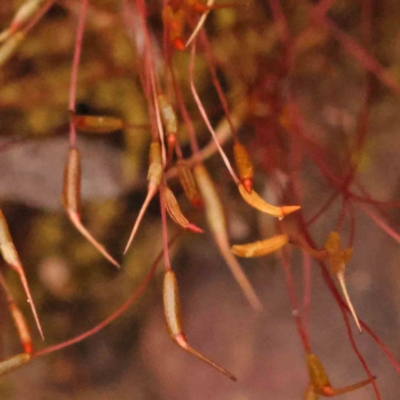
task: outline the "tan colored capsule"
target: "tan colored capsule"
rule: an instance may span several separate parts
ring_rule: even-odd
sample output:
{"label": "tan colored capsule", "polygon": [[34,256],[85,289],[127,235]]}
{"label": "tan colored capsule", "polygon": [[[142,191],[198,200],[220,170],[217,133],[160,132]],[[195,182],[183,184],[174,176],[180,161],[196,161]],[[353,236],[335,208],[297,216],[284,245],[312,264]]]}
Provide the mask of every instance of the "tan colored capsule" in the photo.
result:
{"label": "tan colored capsule", "polygon": [[172,134],[176,134],[178,130],[178,127],[176,115],[173,109],[173,108],[164,95],[160,94],[158,97],[158,103],[160,108],[162,120],[166,130],[167,135]]}
{"label": "tan colored capsule", "polygon": [[7,359],[0,362],[0,376],[4,375],[16,369],[31,360],[31,355],[27,353],[22,353],[15,356],[13,356]]}
{"label": "tan colored capsule", "polygon": [[123,129],[125,123],[119,118],[108,116],[82,115],[72,114],[72,119],[76,129],[80,131],[85,133],[98,134],[105,134],[119,130]]}
{"label": "tan colored capsule", "polygon": [[168,332],[170,336],[175,342],[179,346],[188,353],[198,358],[211,366],[232,380],[237,381],[236,377],[226,370],[193,348],[188,344],[184,333],[182,324],[180,304],[178,284],[174,273],[171,269],[165,272],[163,284],[163,297],[164,313]]}
{"label": "tan colored capsule", "polygon": [[199,228],[193,224],[189,222],[183,214],[177,201],[175,196],[171,190],[166,184],[162,186],[161,194],[167,211],[171,218],[174,222],[182,227],[182,228],[190,230],[197,233],[203,233],[203,230]]}
{"label": "tan colored capsule", "polygon": [[39,319],[32,296],[31,295],[29,287],[23,267],[9,231],[8,225],[3,213],[0,209],[0,251],[4,260],[18,275],[25,292],[33,314],[34,318],[42,339],[44,339],[43,333]]}
{"label": "tan colored capsule", "polygon": [[331,387],[331,384],[323,366],[320,360],[315,354],[309,353],[307,356],[307,365],[308,371],[310,378],[312,384],[318,393],[321,393],[326,386]]}
{"label": "tan colored capsule", "polygon": [[63,204],[66,209],[75,212],[80,213],[81,187],[81,163],[80,154],[77,148],[73,147],[69,151],[64,171],[63,196]]}
{"label": "tan colored capsule", "polygon": [[150,144],[149,159],[149,168],[147,178],[150,183],[158,186],[161,182],[163,171],[162,160],[161,147],[159,141],[155,141]]}
{"label": "tan colored capsule", "polygon": [[194,207],[199,208],[203,207],[203,202],[196,182],[193,176],[191,169],[186,161],[182,160],[177,160],[177,170],[179,179],[183,189],[189,201]]}
{"label": "tan colored capsule", "polygon": [[232,246],[231,250],[234,255],[247,258],[258,257],[263,256],[269,254],[278,250],[288,243],[289,240],[288,235],[284,234],[282,235],[277,235],[265,240],[253,242],[253,243]]}
{"label": "tan colored capsule", "polygon": [[254,190],[250,193],[244,188],[243,184],[239,183],[238,186],[239,191],[243,199],[249,204],[256,209],[264,213],[268,214],[277,218],[282,219],[287,215],[296,211],[302,207],[300,206],[281,206],[279,207],[273,206],[263,200]]}
{"label": "tan colored capsule", "polygon": [[79,152],[77,148],[71,148],[69,151],[64,171],[63,197],[63,205],[71,222],[75,227],[99,252],[110,262],[118,268],[120,267],[119,263],[112,257],[102,245],[98,242],[81,222],[80,213],[81,187],[81,164]]}
{"label": "tan colored capsule", "polygon": [[233,150],[235,162],[239,175],[240,180],[243,186],[250,195],[253,188],[254,168],[249,155],[246,149],[239,141],[235,140],[233,146]]}
{"label": "tan colored capsule", "polygon": [[[355,390],[367,385],[367,384],[372,383],[375,377],[365,379],[357,383],[341,388],[333,388],[331,384],[323,366],[321,362],[315,354],[309,353],[307,356],[307,365],[310,378],[310,384],[309,388],[312,387],[316,394],[318,394],[329,397],[332,397],[344,394]],[[311,397],[312,391],[309,398],[304,398],[307,400],[318,398],[316,397]]]}
{"label": "tan colored capsule", "polygon": [[173,271],[166,271],[165,274],[163,284],[163,297],[164,313],[168,331],[169,334],[174,340],[176,336],[183,335],[183,329],[181,319],[181,309],[180,304],[178,284],[175,275]]}

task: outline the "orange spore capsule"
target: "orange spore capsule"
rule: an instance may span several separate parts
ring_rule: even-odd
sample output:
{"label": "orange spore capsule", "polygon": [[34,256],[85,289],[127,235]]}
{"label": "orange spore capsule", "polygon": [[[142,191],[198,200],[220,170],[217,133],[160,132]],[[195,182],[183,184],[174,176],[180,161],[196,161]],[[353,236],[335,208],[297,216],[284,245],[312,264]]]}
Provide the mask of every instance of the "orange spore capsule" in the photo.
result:
{"label": "orange spore capsule", "polygon": [[250,195],[253,188],[254,168],[249,155],[245,147],[236,139],[234,142],[233,148],[235,163],[239,174],[240,180],[243,186]]}
{"label": "orange spore capsule", "polygon": [[268,239],[261,241],[257,241],[252,243],[240,245],[234,245],[231,249],[232,253],[238,256],[247,258],[258,257],[262,256],[267,255],[278,250],[284,246],[288,243],[289,239],[288,235],[284,234],[280,235],[276,235]]}
{"label": "orange spore capsule", "polygon": [[124,127],[124,123],[121,119],[114,117],[106,116],[84,115],[80,115],[72,114],[72,120],[75,125],[76,129],[82,132],[96,134],[104,134],[120,130]]}
{"label": "orange spore capsule", "polygon": [[177,170],[179,179],[183,189],[189,201],[194,207],[199,208],[203,208],[203,201],[198,187],[191,170],[188,164],[183,160],[179,160],[177,163]]}

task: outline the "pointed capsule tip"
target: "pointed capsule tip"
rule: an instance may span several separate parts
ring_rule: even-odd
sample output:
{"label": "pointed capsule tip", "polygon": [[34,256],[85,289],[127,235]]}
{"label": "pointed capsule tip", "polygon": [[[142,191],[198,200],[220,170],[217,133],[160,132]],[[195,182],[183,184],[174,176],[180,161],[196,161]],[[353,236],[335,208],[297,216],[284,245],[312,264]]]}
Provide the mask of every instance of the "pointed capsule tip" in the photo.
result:
{"label": "pointed capsule tip", "polygon": [[283,216],[289,215],[290,214],[301,209],[301,206],[297,206],[297,205],[295,206],[282,206],[281,208]]}
{"label": "pointed capsule tip", "polygon": [[191,200],[191,204],[196,208],[201,209],[204,207],[203,201],[199,198],[196,198]]}
{"label": "pointed capsule tip", "polygon": [[180,51],[186,50],[185,49],[185,45],[181,37],[177,37],[179,38],[176,38],[172,41],[174,48]]}
{"label": "pointed capsule tip", "polygon": [[[33,351],[33,347],[31,342],[27,342],[29,343],[25,343],[23,347],[24,347],[24,352],[28,354],[31,354]],[[44,341],[44,338],[43,339]]]}
{"label": "pointed capsule tip", "polygon": [[191,231],[191,232],[198,233],[204,233],[204,230],[191,223],[189,223],[189,226],[188,224],[187,229]]}
{"label": "pointed capsule tip", "polygon": [[250,194],[252,193],[253,187],[253,180],[250,178],[245,178],[241,180],[241,182],[246,191]]}

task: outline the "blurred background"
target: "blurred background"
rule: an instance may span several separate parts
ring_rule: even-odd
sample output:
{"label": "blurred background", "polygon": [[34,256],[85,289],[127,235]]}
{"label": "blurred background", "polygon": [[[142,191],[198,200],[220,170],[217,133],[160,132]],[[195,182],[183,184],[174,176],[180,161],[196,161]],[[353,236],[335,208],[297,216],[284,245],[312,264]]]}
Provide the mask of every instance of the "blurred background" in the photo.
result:
{"label": "blurred background", "polygon": [[[393,0],[281,1],[253,0],[210,12],[205,26],[218,67],[218,75],[232,111],[245,102],[248,108],[237,133],[251,154],[256,170],[255,187],[263,197],[275,204],[301,203],[304,222],[319,217],[306,228],[320,248],[331,231],[339,228],[345,245],[352,241],[355,253],[347,268],[347,283],[356,311],[399,360],[399,244],[367,216],[370,211],[395,230],[399,230],[400,116],[399,111],[400,75],[400,4]],[[180,286],[183,317],[187,338],[192,345],[236,375],[240,381],[235,384],[175,346],[166,332],[161,299],[162,264],[142,297],[110,326],[79,344],[39,359],[0,379],[0,399],[54,399],[217,400],[302,399],[308,382],[304,351],[295,325],[279,254],[240,262],[263,303],[264,310],[257,314],[248,306],[211,237],[203,214],[191,208],[176,180],[170,182],[184,212],[207,232],[203,235],[185,232],[172,249],[172,262]],[[58,0],[51,6],[0,70],[0,203],[23,263],[45,333],[45,343],[39,336],[17,276],[4,265],[0,266],[29,324],[36,349],[59,343],[90,329],[117,309],[139,285],[162,246],[160,210],[156,199],[152,202],[120,272],[106,262],[72,226],[61,206],[63,170],[69,147],[68,136],[69,122],[68,101],[72,59],[80,0]],[[78,145],[82,155],[82,217],[89,230],[119,260],[146,193],[147,156],[150,139],[147,107],[137,72],[141,57],[132,28],[135,21],[135,8],[127,15],[117,0],[99,0],[89,3],[77,89],[77,114],[116,116],[124,121],[124,129],[105,135],[79,134]],[[297,247],[291,247],[291,268],[301,305],[305,292],[311,298],[310,317],[306,324],[314,352],[320,357],[335,388],[364,379],[366,375],[350,343],[339,307],[323,280],[319,265],[312,261],[310,271],[305,265],[307,259]],[[280,223],[255,211],[242,201],[218,154],[206,161],[225,207],[231,243],[248,242],[272,236]],[[397,400],[400,395],[400,379],[389,360],[366,332],[359,336],[351,320],[357,343],[376,379],[383,400]],[[211,140],[189,91],[189,52],[175,52],[173,62],[187,107],[195,122],[197,138],[201,148]],[[195,80],[207,112],[214,126],[225,117],[202,54],[196,60]],[[0,297],[0,354],[4,358],[22,351],[2,293]],[[148,22],[156,65],[163,70],[161,3],[148,0]],[[6,29],[23,0],[0,3],[0,28]],[[371,385],[342,397],[367,400],[376,398]],[[294,233],[300,228],[295,215],[283,221],[284,229]],[[289,106],[294,101],[304,120],[301,130]],[[190,154],[184,125],[179,137],[185,156]],[[311,287],[305,285],[307,272],[311,271]],[[225,147],[232,159],[229,140]],[[170,223],[171,235],[177,229]]]}

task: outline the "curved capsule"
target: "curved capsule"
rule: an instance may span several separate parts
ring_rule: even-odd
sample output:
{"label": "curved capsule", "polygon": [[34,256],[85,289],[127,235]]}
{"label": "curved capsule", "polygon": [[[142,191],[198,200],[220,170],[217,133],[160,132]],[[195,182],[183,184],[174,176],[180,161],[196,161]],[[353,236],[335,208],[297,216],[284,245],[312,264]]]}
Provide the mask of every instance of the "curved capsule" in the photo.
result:
{"label": "curved capsule", "polygon": [[282,219],[287,215],[299,210],[302,206],[283,206],[279,207],[273,206],[263,200],[253,189],[249,194],[241,182],[238,186],[239,191],[243,199],[254,208],[264,213],[268,214],[277,218]]}
{"label": "curved capsule", "polygon": [[177,160],[177,170],[179,179],[183,189],[189,201],[194,207],[199,208],[203,208],[203,203],[198,187],[191,170],[187,162],[183,160]]}
{"label": "curved capsule", "polygon": [[183,214],[180,208],[175,196],[172,191],[167,185],[163,185],[161,190],[161,194],[167,211],[171,218],[174,222],[182,227],[182,228],[190,230],[197,233],[203,233],[203,230],[199,228],[195,225],[189,222]]}
{"label": "curved capsule", "polygon": [[69,151],[64,172],[63,197],[63,205],[71,222],[75,227],[99,252],[110,262],[118,268],[121,266],[119,264],[107,251],[91,234],[82,223],[80,217],[81,182],[81,168],[80,155],[78,149],[73,147]]}
{"label": "curved capsule", "polygon": [[233,150],[235,162],[239,175],[240,180],[243,186],[250,195],[253,188],[254,168],[249,155],[245,147],[237,140],[234,140]]}
{"label": "curved capsule", "polygon": [[115,117],[107,116],[84,115],[80,115],[72,114],[71,118],[77,130],[87,133],[98,134],[106,134],[115,131],[123,129],[125,123],[120,119]]}
{"label": "curved capsule", "polygon": [[[23,267],[9,231],[8,225],[3,213],[0,209],[0,251],[4,260],[18,275],[27,297],[29,303],[38,329],[43,340],[44,338],[42,329],[36,309],[29,287]],[[4,287],[6,287],[4,282]]]}
{"label": "curved capsule", "polygon": [[168,332],[170,336],[183,350],[205,362],[232,380],[237,381],[236,377],[226,370],[191,347],[187,342],[184,334],[181,320],[181,316],[179,294],[178,284],[174,272],[170,270],[165,272],[163,287],[163,297],[164,313]]}
{"label": "curved capsule", "polygon": [[288,235],[285,234],[281,235],[277,235],[265,240],[253,242],[253,243],[232,246],[231,250],[236,256],[248,258],[257,257],[263,256],[269,254],[278,250],[288,243],[289,239]]}

